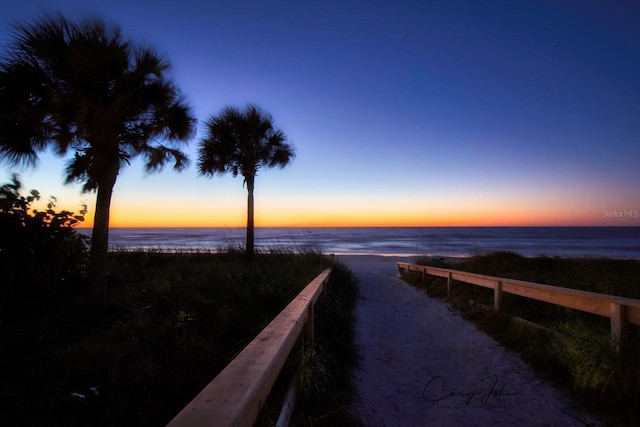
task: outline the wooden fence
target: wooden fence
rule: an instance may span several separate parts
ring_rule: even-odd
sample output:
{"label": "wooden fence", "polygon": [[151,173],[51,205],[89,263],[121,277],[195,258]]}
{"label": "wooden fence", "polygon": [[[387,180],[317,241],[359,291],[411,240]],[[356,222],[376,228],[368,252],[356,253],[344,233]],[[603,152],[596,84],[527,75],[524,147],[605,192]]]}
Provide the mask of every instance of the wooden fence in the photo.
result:
{"label": "wooden fence", "polygon": [[447,291],[450,295],[454,281],[463,282],[487,288],[494,289],[494,309],[499,312],[502,307],[502,294],[507,293],[517,295],[610,318],[612,342],[617,349],[626,324],[640,325],[640,300],[586,291],[553,286],[505,278],[496,277],[461,271],[397,262],[399,273],[414,271],[422,272],[422,274],[447,278]]}
{"label": "wooden fence", "polygon": [[307,342],[313,343],[313,317],[314,305],[324,288],[332,271],[329,267],[307,285],[296,297],[252,342],[227,365],[225,369],[204,388],[167,426],[174,427],[225,426],[251,426],[255,421],[289,354],[302,331]]}

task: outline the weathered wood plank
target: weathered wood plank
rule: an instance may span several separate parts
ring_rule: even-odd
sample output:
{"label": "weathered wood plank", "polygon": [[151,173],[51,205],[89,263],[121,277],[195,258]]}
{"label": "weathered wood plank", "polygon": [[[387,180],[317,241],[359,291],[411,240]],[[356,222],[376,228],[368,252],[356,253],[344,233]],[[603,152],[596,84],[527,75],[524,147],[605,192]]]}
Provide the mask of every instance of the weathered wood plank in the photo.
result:
{"label": "weathered wood plank", "polygon": [[315,303],[328,279],[331,269],[326,269],[309,284],[253,341],[170,422],[167,426],[174,427],[227,426],[252,426],[299,335],[309,315],[309,306]]}
{"label": "weathered wood plank", "polygon": [[476,285],[492,289],[495,285],[495,277],[488,276],[472,273],[457,271],[452,271],[452,275],[453,279],[459,281]]}
{"label": "weathered wood plank", "polygon": [[502,279],[502,288],[504,292],[526,297],[540,301],[546,302],[603,316],[609,317],[610,313],[610,309],[609,304],[612,298],[612,296],[579,290],[552,286],[535,283],[506,279]]}
{"label": "weathered wood plank", "polygon": [[428,274],[434,276],[447,278],[449,274],[449,270],[445,269],[429,267],[427,267],[423,270]]}

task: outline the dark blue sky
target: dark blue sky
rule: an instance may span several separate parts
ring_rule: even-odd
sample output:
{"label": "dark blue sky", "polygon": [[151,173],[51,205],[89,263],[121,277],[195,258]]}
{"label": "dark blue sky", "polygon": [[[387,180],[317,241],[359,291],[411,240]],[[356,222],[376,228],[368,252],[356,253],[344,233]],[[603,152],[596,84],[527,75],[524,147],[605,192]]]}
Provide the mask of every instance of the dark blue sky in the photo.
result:
{"label": "dark blue sky", "polygon": [[[5,43],[10,19],[22,20],[48,10],[60,10],[69,16],[98,16],[120,25],[125,35],[160,48],[174,64],[173,74],[201,121],[227,104],[256,103],[267,109],[296,146],[298,156],[291,166],[283,170],[263,171],[257,180],[257,223],[264,225],[502,225],[575,224],[640,225],[639,217],[610,217],[602,212],[640,210],[640,24],[640,5],[631,1],[372,1],[326,2],[278,1],[265,2],[143,1],[67,1],[3,0],[0,40]],[[114,198],[115,225],[171,224],[236,226],[244,223],[244,192],[240,178],[197,178],[194,167],[179,175],[170,171],[146,177],[136,162],[121,175]],[[21,172],[27,184],[72,204],[80,200],[77,188],[62,188],[62,163],[47,156],[35,172]],[[181,219],[180,209],[192,205],[191,220]],[[188,151],[195,158],[196,140]],[[146,213],[136,220],[131,213]]]}

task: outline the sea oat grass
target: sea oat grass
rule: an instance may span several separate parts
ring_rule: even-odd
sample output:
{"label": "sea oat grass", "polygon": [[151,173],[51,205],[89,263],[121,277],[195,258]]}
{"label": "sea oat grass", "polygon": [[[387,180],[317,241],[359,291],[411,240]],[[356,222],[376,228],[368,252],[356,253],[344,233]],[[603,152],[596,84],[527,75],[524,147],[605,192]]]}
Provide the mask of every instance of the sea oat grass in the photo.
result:
{"label": "sea oat grass", "polygon": [[[402,276],[408,282],[425,289],[429,295],[446,299],[482,330],[491,335],[507,346],[520,352],[523,359],[545,376],[563,386],[579,401],[613,425],[640,426],[640,327],[629,325],[617,352],[613,345],[607,318],[508,294],[504,294],[501,314],[493,310],[493,290],[455,281],[452,294],[447,296],[445,279],[428,276],[423,281],[421,273],[411,272]],[[510,252],[498,252],[449,263],[439,260],[423,259],[418,263],[483,274],[640,299],[640,261],[623,259],[587,258],[569,259],[544,257],[526,258]]]}

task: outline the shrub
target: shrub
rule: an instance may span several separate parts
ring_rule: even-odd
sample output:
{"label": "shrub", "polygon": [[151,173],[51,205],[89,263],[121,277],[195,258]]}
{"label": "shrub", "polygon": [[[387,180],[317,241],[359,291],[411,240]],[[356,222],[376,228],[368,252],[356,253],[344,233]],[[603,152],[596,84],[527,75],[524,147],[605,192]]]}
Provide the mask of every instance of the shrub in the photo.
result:
{"label": "shrub", "polygon": [[26,196],[20,194],[21,183],[15,174],[11,183],[4,184],[0,189],[0,263],[0,312],[5,314],[9,310],[15,311],[29,301],[34,292],[52,294],[60,290],[61,286],[71,282],[77,282],[84,271],[86,259],[87,237],[76,232],[75,225],[84,220],[86,206],[77,214],[64,210],[59,212],[55,210],[55,198],[51,198],[43,211],[33,210],[30,205],[40,199],[40,193],[34,189]]}

